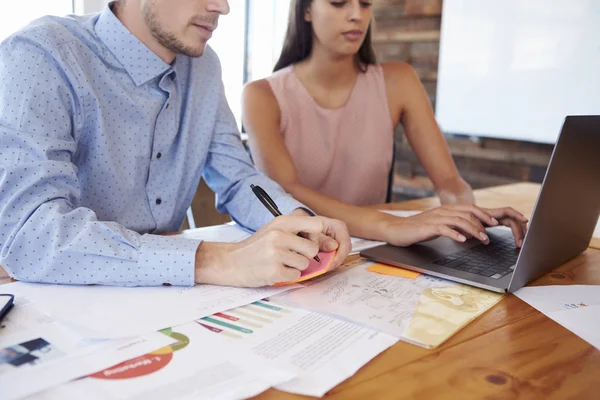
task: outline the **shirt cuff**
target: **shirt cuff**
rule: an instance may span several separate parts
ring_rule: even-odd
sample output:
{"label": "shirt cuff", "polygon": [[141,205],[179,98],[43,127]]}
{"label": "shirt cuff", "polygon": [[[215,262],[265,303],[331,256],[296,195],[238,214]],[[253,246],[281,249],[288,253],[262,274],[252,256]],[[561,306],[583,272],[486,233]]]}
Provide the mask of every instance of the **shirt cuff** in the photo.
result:
{"label": "shirt cuff", "polygon": [[142,236],[142,243],[140,251],[139,265],[142,276],[140,276],[141,283],[145,285],[160,285],[167,284],[179,286],[194,286],[195,282],[195,258],[198,247],[203,240],[184,238],[177,236],[163,236],[147,234]]}
{"label": "shirt cuff", "polygon": [[299,208],[303,209],[307,212],[312,216],[317,216],[312,210],[289,195],[280,197],[274,200],[282,214],[287,215],[291,214],[291,212]]}

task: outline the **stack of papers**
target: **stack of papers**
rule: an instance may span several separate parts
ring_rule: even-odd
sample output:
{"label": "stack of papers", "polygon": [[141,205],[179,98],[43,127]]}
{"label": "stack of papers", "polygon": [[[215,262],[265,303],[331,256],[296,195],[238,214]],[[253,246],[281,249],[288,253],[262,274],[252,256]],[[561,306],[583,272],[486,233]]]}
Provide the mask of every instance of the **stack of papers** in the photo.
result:
{"label": "stack of papers", "polygon": [[322,396],[333,387],[352,375],[369,360],[396,342],[395,338],[360,326],[315,313],[283,306],[266,299],[246,306],[218,313],[181,326],[163,330],[162,333],[177,340],[174,344],[90,375],[85,378],[43,392],[32,398],[37,400],[90,398],[95,399],[115,399],[132,398],[136,399],[193,398],[230,399],[251,397],[271,387],[303,395]]}
{"label": "stack of papers", "polygon": [[[31,396],[35,399],[209,398],[228,399],[251,397],[271,387],[302,395],[321,396],[354,373],[375,356],[395,343],[399,335],[386,333],[386,327],[366,324],[278,303],[273,297],[305,286],[297,284],[287,286],[248,289],[205,285],[190,287],[154,287],[60,286],[16,282],[2,287],[16,296],[15,308],[3,322],[0,339],[0,386],[3,400]],[[226,242],[238,242],[249,237],[250,233],[233,224],[185,231],[183,237]],[[354,238],[355,251],[382,244]],[[347,265],[332,276],[351,271],[354,265]],[[416,212],[395,212],[402,217]]]}
{"label": "stack of papers", "polygon": [[14,309],[4,318],[0,332],[0,386],[3,399],[21,398],[57,385],[155,350],[174,342],[173,338],[157,333],[149,333],[133,338],[93,341],[82,337],[45,314],[33,303],[21,296],[16,296]]}
{"label": "stack of papers", "polygon": [[205,328],[228,339],[232,344],[241,343],[254,355],[287,371],[295,373],[297,377],[285,383],[277,385],[278,389],[293,393],[310,396],[322,396],[335,386],[351,376],[361,367],[378,354],[398,341],[395,337],[359,325],[317,313],[281,304],[273,300],[266,299],[246,306],[216,314],[198,321]]}
{"label": "stack of papers", "polygon": [[515,292],[516,296],[600,350],[600,285],[566,285],[564,286],[544,286],[524,287]]}
{"label": "stack of papers", "polygon": [[163,336],[175,339],[175,343],[171,345],[92,374],[82,379],[56,387],[41,393],[31,398],[36,400],[123,399],[157,400],[170,399],[236,399],[252,397],[278,384],[292,379],[294,375],[264,362],[243,348],[233,346],[195,322],[162,331]]}
{"label": "stack of papers", "polygon": [[293,285],[280,287],[246,288],[239,288],[209,285],[197,285],[193,287],[128,287],[51,285],[16,282],[4,286],[3,289],[17,297],[25,297],[37,303],[40,308],[55,320],[61,322],[83,336],[94,338],[116,338],[129,337],[156,331],[168,327],[177,326],[220,311],[244,305],[301,286]]}
{"label": "stack of papers", "polygon": [[[23,310],[30,320],[49,321],[59,329],[55,334],[44,325],[44,339],[62,353],[75,349],[79,340],[91,346],[79,364],[69,364],[50,350],[50,358],[56,362],[44,364],[53,371],[40,378],[38,369],[31,369],[18,380],[12,375],[0,373],[0,384],[5,383],[12,389],[2,396],[14,398],[36,393],[38,399],[103,398],[113,399],[128,398],[243,398],[255,395],[271,387],[299,394],[320,396],[353,374],[371,359],[397,341],[395,337],[355,324],[313,312],[287,307],[262,299],[266,295],[276,295],[300,285],[277,288],[245,289],[204,285],[188,288],[165,287],[147,288],[127,288],[96,286],[83,287],[30,284],[17,282],[6,286],[19,300],[31,295],[42,310],[38,314]],[[30,322],[10,319],[8,324],[17,336],[2,338],[6,349],[20,345]],[[141,334],[148,329],[163,328],[171,321],[186,320],[195,321],[159,331]],[[11,317],[20,315],[19,308],[11,313]],[[25,341],[43,337],[35,334]],[[72,345],[65,338],[76,337]],[[66,383],[83,375],[87,378]]]}
{"label": "stack of papers", "polygon": [[335,274],[327,276],[309,284],[304,288],[276,296],[276,300],[289,304],[342,318],[380,331],[409,342],[428,348],[434,348],[438,346],[471,321],[500,301],[503,295],[425,275],[407,278],[378,274],[367,270],[374,264],[360,259],[354,268],[342,270]]}

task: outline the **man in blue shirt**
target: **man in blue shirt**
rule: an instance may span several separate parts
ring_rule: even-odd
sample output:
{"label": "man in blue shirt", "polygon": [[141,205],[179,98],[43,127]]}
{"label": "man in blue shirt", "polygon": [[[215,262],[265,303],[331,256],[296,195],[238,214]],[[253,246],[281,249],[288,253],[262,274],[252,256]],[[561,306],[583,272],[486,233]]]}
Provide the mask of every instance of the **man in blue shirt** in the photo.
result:
{"label": "man in blue shirt", "polygon": [[[111,3],[98,15],[41,18],[0,44],[0,262],[16,280],[71,284],[145,285],[209,283],[242,286],[262,286],[297,278],[318,250],[339,249],[334,264],[339,265],[350,249],[349,237],[343,222],[320,217],[310,217],[300,204],[253,167],[242,146],[236,124],[224,96],[219,61],[213,50],[205,46],[222,15],[230,11],[226,0],[123,0]],[[161,235],[179,229],[201,176],[217,194],[217,210],[229,213],[239,224],[259,231],[248,240],[235,244],[212,243]],[[262,186],[274,199],[285,216],[274,219],[251,192],[250,183]],[[308,233],[308,240],[297,236],[298,231]]]}

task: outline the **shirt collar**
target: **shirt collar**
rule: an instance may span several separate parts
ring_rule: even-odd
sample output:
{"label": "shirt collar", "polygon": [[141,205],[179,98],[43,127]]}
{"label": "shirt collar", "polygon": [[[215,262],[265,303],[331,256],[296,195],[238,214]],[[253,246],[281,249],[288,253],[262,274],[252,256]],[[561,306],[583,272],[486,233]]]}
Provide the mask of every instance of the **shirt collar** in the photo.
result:
{"label": "shirt collar", "polygon": [[104,9],[100,15],[95,27],[96,34],[105,45],[123,66],[137,86],[141,85],[161,75],[170,69],[172,66],[165,62],[129,31],[114,14],[111,9],[112,1]]}

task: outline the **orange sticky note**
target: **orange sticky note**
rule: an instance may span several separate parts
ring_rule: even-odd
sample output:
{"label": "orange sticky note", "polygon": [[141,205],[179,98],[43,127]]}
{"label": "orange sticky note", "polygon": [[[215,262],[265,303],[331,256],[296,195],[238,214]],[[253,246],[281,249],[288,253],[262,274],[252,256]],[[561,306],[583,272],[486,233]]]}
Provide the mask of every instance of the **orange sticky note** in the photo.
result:
{"label": "orange sticky note", "polygon": [[320,252],[318,255],[321,261],[320,263],[311,258],[308,268],[302,271],[300,278],[296,280],[288,282],[280,282],[275,284],[274,286],[281,286],[289,284],[301,282],[318,276],[323,274],[328,271],[334,258],[338,251],[334,251],[332,252]]}
{"label": "orange sticky note", "polygon": [[382,264],[377,263],[367,268],[368,271],[386,275],[395,276],[401,277],[409,279],[415,279],[422,274],[417,272],[416,272],[393,266]]}

